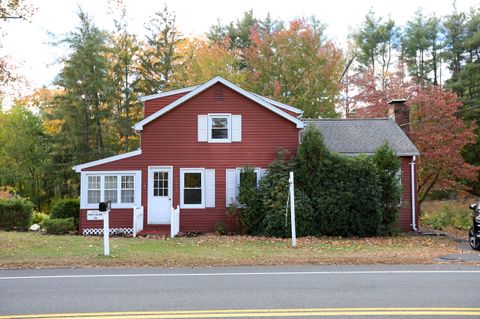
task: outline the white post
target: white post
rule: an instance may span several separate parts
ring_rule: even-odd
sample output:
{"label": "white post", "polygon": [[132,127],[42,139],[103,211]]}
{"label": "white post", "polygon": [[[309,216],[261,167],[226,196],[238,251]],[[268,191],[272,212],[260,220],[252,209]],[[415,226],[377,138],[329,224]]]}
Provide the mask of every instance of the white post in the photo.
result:
{"label": "white post", "polygon": [[104,218],[103,219],[104,223],[103,221],[104,231],[103,229],[104,235],[104,254],[105,256],[109,256],[109,214],[110,210],[106,210],[108,211],[102,212]]}
{"label": "white post", "polygon": [[294,189],[294,176],[293,172],[290,172],[289,185],[290,198],[291,214],[291,223],[292,243],[292,247],[296,247],[296,231],[295,214],[295,210]]}

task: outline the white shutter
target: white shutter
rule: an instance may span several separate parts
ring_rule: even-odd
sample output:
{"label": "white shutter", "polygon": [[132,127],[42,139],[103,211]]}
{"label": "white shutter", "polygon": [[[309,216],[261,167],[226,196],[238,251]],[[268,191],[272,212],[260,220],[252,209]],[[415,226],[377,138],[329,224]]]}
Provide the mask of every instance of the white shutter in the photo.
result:
{"label": "white shutter", "polygon": [[226,207],[228,207],[232,204],[235,204],[236,200],[236,169],[226,169]]}
{"label": "white shutter", "polygon": [[242,120],[241,115],[232,115],[232,142],[241,142],[242,138]]}
{"label": "white shutter", "polygon": [[208,136],[208,116],[206,115],[198,115],[198,142],[207,142]]}
{"label": "white shutter", "polygon": [[215,170],[213,169],[205,169],[205,175],[206,201],[205,206],[208,207],[215,207]]}

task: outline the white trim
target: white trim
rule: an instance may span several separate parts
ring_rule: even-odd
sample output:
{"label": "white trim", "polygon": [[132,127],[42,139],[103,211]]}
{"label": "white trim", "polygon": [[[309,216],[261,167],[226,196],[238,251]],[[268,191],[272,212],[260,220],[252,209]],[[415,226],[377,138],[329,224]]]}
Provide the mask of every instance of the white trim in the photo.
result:
{"label": "white trim", "polygon": [[140,96],[140,101],[142,102],[154,99],[160,98],[177,94],[189,92],[197,88],[200,85],[196,85],[196,86],[187,87],[169,91],[156,93],[156,94],[149,95],[141,97]]}
{"label": "white trim", "polygon": [[297,128],[304,128],[304,122],[296,118],[276,107],[270,104],[263,99],[258,97],[252,93],[249,92],[218,76],[201,85],[187,94],[149,116],[134,125],[134,129],[137,131],[143,130],[143,126],[147,124],[185,102],[217,83],[220,83],[250,99],[280,116],[296,124]]}
{"label": "white trim", "polygon": [[[227,113],[209,113],[208,116],[207,129],[208,143],[231,143],[232,131],[232,115]],[[212,118],[227,118],[227,138],[225,139],[216,139],[212,138]]]}
{"label": "white trim", "polygon": [[[200,209],[205,208],[205,169],[203,168],[180,168],[180,208],[189,209]],[[187,173],[201,173],[201,204],[184,204],[184,174]]]}
{"label": "white trim", "polygon": [[151,210],[151,202],[153,187],[153,174],[151,174],[151,171],[156,169],[161,170],[169,170],[168,184],[169,190],[168,196],[170,203],[168,210],[169,215],[170,211],[173,206],[173,185],[174,173],[173,166],[159,166],[153,165],[155,166],[148,166],[147,169],[147,225],[169,225],[172,223],[158,223],[150,221],[149,213]]}
{"label": "white trim", "polygon": [[258,95],[260,94],[253,93],[253,94],[269,103],[273,105],[284,109],[295,113],[299,115],[301,115],[305,112],[304,111],[286,104],[282,103],[264,96]]}
{"label": "white trim", "polygon": [[123,159],[140,155],[141,155],[143,150],[139,149],[134,151],[117,155],[105,158],[99,160],[93,161],[78,165],[72,167],[72,169],[79,173],[84,169],[87,168],[103,164]]}
{"label": "white trim", "polygon": [[[117,200],[121,201],[121,175],[134,175],[134,203],[112,203],[112,209],[132,208],[141,206],[141,198],[142,192],[141,186],[142,170],[118,170],[116,171],[81,171],[80,196],[80,209],[98,209],[98,204],[88,204],[88,176],[96,175],[97,176],[117,176],[118,190]],[[103,201],[104,195],[104,178],[101,178],[100,200]]]}

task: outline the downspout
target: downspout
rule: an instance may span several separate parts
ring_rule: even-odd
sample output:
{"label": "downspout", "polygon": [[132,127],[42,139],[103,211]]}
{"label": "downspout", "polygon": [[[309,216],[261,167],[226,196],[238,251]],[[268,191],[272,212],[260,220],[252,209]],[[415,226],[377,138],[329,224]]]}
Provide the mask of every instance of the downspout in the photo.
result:
{"label": "downspout", "polygon": [[411,175],[411,205],[412,213],[411,211],[412,222],[411,226],[412,226],[413,231],[417,231],[416,218],[416,206],[415,185],[415,164],[416,156],[414,156],[413,155],[411,163],[410,161]]}

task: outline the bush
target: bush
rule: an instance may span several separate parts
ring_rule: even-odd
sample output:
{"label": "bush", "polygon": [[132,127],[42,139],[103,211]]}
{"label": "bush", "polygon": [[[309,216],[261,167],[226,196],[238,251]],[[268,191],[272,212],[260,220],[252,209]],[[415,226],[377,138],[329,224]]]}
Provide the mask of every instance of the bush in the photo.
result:
{"label": "bush", "polygon": [[48,234],[63,234],[68,233],[75,230],[76,228],[74,222],[74,218],[52,218],[44,220],[44,226]]}
{"label": "bush", "polygon": [[36,224],[43,225],[43,224],[46,219],[49,219],[49,215],[45,214],[45,213],[34,211],[32,215],[32,224]]}
{"label": "bush", "polygon": [[11,199],[0,199],[0,229],[11,230],[27,230],[31,224],[32,216],[33,205],[31,202],[24,199],[16,198]]}
{"label": "bush", "polygon": [[468,207],[462,208],[448,206],[444,206],[441,210],[437,211],[429,212],[424,212],[421,217],[421,222],[423,226],[429,227],[435,229],[442,230],[446,230],[450,227],[453,227],[464,230],[469,230],[472,224],[472,214]]}
{"label": "bush", "polygon": [[226,235],[228,232],[227,227],[225,223],[221,221],[220,221],[216,223],[214,227],[214,230],[217,235]]}
{"label": "bush", "polygon": [[399,232],[398,231],[397,221],[402,191],[397,175],[397,173],[400,169],[400,160],[396,155],[393,149],[390,148],[386,142],[378,149],[376,151],[373,158],[377,171],[381,188],[382,221],[380,232],[383,235],[392,235]]}
{"label": "bush", "polygon": [[61,199],[53,206],[50,215],[51,219],[58,219],[73,218],[74,224],[76,229],[78,229],[79,223],[80,203],[78,199]]}

